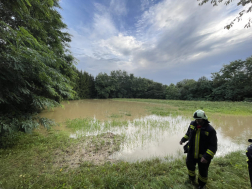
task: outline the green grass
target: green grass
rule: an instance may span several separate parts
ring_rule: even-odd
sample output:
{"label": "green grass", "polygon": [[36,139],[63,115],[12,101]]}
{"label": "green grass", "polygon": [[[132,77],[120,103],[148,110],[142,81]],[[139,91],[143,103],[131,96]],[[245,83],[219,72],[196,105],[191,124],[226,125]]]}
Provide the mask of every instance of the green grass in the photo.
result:
{"label": "green grass", "polygon": [[[0,178],[0,187],[8,189],[21,188],[57,188],[61,189],[70,188],[144,188],[181,188],[183,189],[194,188],[193,186],[185,183],[187,179],[187,170],[185,164],[185,157],[170,162],[158,159],[154,159],[146,161],[132,163],[124,162],[112,163],[108,162],[98,166],[90,162],[82,162],[78,168],[68,169],[65,167],[57,167],[53,166],[54,154],[55,150],[59,149],[63,152],[73,145],[81,141],[71,139],[58,133],[51,132],[46,136],[35,134],[27,135],[20,133],[13,138],[12,144],[6,144],[4,149],[0,149],[0,167],[1,171]],[[246,159],[244,153],[240,152],[235,152],[223,157],[214,159],[210,166],[209,173],[209,181],[206,188],[226,188],[230,189],[243,188],[250,188]]]}
{"label": "green grass", "polygon": [[124,121],[115,119],[103,122],[98,120],[96,120],[89,118],[85,118],[81,119],[79,118],[75,118],[77,119],[70,120],[70,119],[66,121],[66,124],[67,128],[71,128],[73,131],[77,131],[80,130],[83,132],[95,132],[99,131],[101,133],[106,132],[111,129],[109,128],[116,127],[120,127],[126,125],[127,125],[127,121],[123,120]]}
{"label": "green grass", "polygon": [[[66,124],[68,128],[74,131],[93,132],[99,131],[98,135],[94,136],[82,136],[76,139],[69,138],[69,134],[62,132],[52,130],[45,134],[31,133],[33,134],[16,133],[7,138],[0,138],[0,188],[6,189],[33,188],[52,188],[59,189],[82,188],[133,188],[137,189],[154,188],[186,189],[195,188],[194,186],[185,183],[187,179],[187,170],[185,164],[185,155],[180,159],[170,161],[169,157],[164,160],[155,159],[131,163],[121,161],[114,163],[108,160],[104,163],[98,165],[91,161],[81,161],[78,167],[74,168],[69,165],[64,163],[67,157],[76,153],[78,147],[81,145],[88,149],[91,145],[94,151],[89,153],[91,156],[112,143],[104,140],[103,133],[114,127],[125,127],[129,122],[116,119],[103,122],[102,121],[86,118],[82,119],[67,120]],[[246,115],[251,115],[252,110],[250,103],[242,102],[212,102],[190,101],[157,100],[139,99],[127,99],[127,101],[134,101],[147,103],[147,109],[152,113],[159,115],[190,115],[197,109],[202,109],[213,114]],[[207,185],[207,189],[213,189],[218,188],[222,189],[250,188],[250,183],[248,173],[245,153],[241,151],[231,153],[223,157],[214,158],[209,169],[209,181]],[[114,145],[111,153],[118,150],[120,145],[124,140],[125,136],[115,135],[110,139]],[[133,125],[144,127],[143,123],[135,121]],[[157,125],[151,121],[150,125]],[[148,104],[155,105],[159,106],[148,106]]]}
{"label": "green grass", "polygon": [[252,115],[252,103],[250,102],[235,102],[215,101],[216,102],[208,101],[193,101],[171,100],[165,100],[145,99],[115,99],[113,100],[126,101],[142,102],[150,104],[160,104],[163,106],[156,108],[152,108],[152,113],[163,115],[177,114],[178,112],[182,112],[186,114],[188,113],[192,114],[192,112],[198,109],[201,109],[208,113],[220,114],[239,115]]}

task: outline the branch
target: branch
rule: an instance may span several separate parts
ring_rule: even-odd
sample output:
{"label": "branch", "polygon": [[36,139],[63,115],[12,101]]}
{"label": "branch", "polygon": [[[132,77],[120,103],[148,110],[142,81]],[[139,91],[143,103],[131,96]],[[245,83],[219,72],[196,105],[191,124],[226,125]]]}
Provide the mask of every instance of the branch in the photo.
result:
{"label": "branch", "polygon": [[[236,18],[223,28],[225,29],[229,29],[233,26],[235,21],[240,22],[238,21],[242,20],[242,15],[243,17],[244,13],[248,13],[252,11],[252,5],[246,10],[242,10]],[[248,4],[252,4],[252,0],[240,0],[237,4],[237,6],[246,6]],[[211,4],[213,4],[213,6],[218,6],[218,3],[222,3],[224,1],[222,0],[211,0]],[[248,28],[250,27],[252,22],[251,18],[250,17],[248,22],[244,27],[244,28]],[[198,0],[196,1],[200,1],[199,6],[201,6],[206,3],[210,1],[208,0]],[[230,3],[234,0],[228,0],[223,3],[226,5],[230,4]]]}

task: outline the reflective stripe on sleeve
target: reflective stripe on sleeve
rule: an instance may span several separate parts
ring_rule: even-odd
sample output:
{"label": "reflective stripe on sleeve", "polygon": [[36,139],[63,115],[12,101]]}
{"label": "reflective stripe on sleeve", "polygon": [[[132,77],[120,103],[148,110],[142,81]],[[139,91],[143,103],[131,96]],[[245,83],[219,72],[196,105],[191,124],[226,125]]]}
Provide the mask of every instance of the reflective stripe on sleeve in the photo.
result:
{"label": "reflective stripe on sleeve", "polygon": [[186,135],[183,137],[186,139],[190,138]]}
{"label": "reflective stripe on sleeve", "polygon": [[210,150],[209,149],[205,152],[208,154],[212,156],[213,158],[215,154],[216,153],[214,153]]}

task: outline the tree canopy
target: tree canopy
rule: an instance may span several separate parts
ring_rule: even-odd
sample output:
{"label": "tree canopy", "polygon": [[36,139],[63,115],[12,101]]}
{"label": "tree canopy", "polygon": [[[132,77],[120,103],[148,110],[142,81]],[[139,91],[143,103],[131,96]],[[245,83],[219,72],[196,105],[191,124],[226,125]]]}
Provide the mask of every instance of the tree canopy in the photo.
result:
{"label": "tree canopy", "polygon": [[[55,8],[60,8],[57,0],[7,0],[0,0],[0,53],[0,86],[1,90],[0,97],[0,122],[1,132],[16,130],[23,130],[28,131],[38,125],[37,119],[33,114],[43,109],[58,105],[61,100],[65,98],[71,99],[75,98],[75,94],[73,87],[77,73],[74,72],[74,59],[66,50],[66,45],[71,40],[69,34],[61,31],[67,26],[62,22],[62,18]],[[45,118],[38,120],[46,126]]]}
{"label": "tree canopy", "polygon": [[115,71],[111,71],[110,75],[109,75],[105,73],[100,73],[96,76],[95,81],[95,88],[97,92],[97,97],[100,98],[147,98],[164,99],[165,97],[165,92],[166,86],[148,79],[139,77],[134,77],[133,73],[129,75],[126,71],[117,70]]}
{"label": "tree canopy", "polygon": [[212,81],[203,76],[196,81],[191,79],[185,79],[177,83],[176,85],[172,84],[169,85],[166,90],[166,99],[194,100],[203,100],[226,101],[252,101],[252,56],[244,60],[238,60],[234,61],[229,64],[223,65],[219,72],[212,73]]}

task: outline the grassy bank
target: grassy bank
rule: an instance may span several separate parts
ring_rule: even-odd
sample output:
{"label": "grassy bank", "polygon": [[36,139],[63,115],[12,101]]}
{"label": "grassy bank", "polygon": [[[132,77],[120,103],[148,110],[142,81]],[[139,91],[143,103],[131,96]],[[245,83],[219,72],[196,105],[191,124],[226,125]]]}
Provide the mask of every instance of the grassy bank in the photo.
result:
{"label": "grassy bank", "polygon": [[171,100],[167,100],[145,99],[113,99],[115,100],[124,101],[137,102],[141,102],[153,104],[159,104],[166,105],[163,107],[158,107],[155,109],[152,108],[152,113],[155,113],[161,115],[165,115],[183,113],[191,115],[194,110],[200,109],[204,110],[206,112],[216,114],[238,115],[242,115],[246,116],[248,115],[252,115],[252,106],[251,102],[228,102],[222,101],[218,102],[218,101],[214,102],[210,101],[193,101]]}
{"label": "grassy bank", "polygon": [[[98,165],[91,161],[83,161],[77,167],[69,168],[69,165],[64,165],[64,160],[59,160],[59,155],[71,154],[79,143],[83,143],[84,138],[76,139],[71,139],[65,135],[54,132],[51,132],[46,136],[39,134],[25,134],[19,133],[7,144],[0,151],[0,187],[8,189],[21,188],[184,188],[186,189],[195,187],[185,183],[187,176],[187,170],[185,166],[185,157],[181,160],[176,160],[172,162],[155,159],[147,161],[132,163],[122,162],[112,163],[108,161]],[[206,188],[250,188],[246,160],[246,158],[243,152],[235,152],[223,157],[214,159],[211,165],[209,175],[209,182]],[[63,162],[57,164],[57,160]]]}

